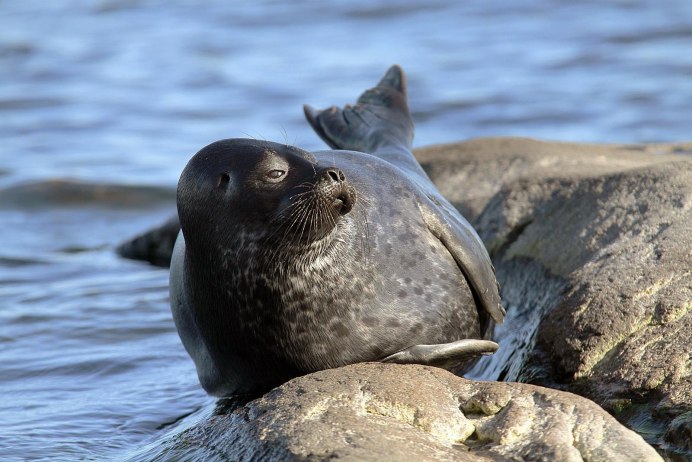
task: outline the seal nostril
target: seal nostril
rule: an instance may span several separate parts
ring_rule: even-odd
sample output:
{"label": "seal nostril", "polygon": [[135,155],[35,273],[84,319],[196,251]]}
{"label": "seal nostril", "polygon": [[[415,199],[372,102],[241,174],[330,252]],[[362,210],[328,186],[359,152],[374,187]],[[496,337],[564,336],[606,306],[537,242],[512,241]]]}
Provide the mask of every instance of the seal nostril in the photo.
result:
{"label": "seal nostril", "polygon": [[344,174],[340,169],[334,168],[330,168],[325,171],[324,171],[323,175],[326,174],[329,178],[332,181],[338,183],[345,182],[346,178]]}

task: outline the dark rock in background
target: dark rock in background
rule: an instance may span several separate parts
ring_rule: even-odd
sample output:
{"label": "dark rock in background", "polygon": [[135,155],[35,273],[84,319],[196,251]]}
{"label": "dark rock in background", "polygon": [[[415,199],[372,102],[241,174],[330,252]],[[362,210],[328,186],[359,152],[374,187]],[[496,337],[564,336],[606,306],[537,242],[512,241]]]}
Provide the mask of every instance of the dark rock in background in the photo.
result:
{"label": "dark rock in background", "polygon": [[134,206],[140,207],[169,202],[175,198],[175,192],[169,189],[153,186],[106,184],[91,183],[75,180],[61,180],[56,179],[33,182],[28,182],[0,189],[0,208],[15,208],[30,209],[73,206],[82,207],[90,205],[101,208],[128,208]]}
{"label": "dark rock in background", "polygon": [[146,261],[156,266],[169,267],[171,261],[173,249],[178,234],[180,230],[180,224],[177,214],[158,227],[143,233],[131,239],[120,244],[116,249],[117,253],[126,258]]}

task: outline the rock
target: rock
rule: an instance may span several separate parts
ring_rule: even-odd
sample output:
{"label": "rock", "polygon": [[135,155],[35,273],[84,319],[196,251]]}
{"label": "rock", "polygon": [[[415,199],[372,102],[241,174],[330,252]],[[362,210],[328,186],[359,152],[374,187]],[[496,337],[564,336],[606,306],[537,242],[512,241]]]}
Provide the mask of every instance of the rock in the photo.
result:
{"label": "rock", "polygon": [[655,444],[689,449],[690,420],[678,417],[692,410],[692,250],[692,157],[692,144],[616,146],[551,143],[525,139],[487,139],[423,149],[417,154],[442,192],[470,217],[489,249],[502,287],[502,299],[509,308],[507,324],[498,330],[500,351],[476,370],[487,378],[525,381],[568,390],[593,399]]}
{"label": "rock", "polygon": [[661,461],[660,456],[635,433],[627,429],[592,402],[570,393],[520,383],[477,382],[457,377],[444,370],[426,366],[365,363],[320,372],[297,378],[277,388],[260,398],[225,414],[212,416],[158,445],[155,451],[140,454],[137,460],[323,460],[332,459],[362,461],[501,461],[505,460],[618,461]]}
{"label": "rock", "polygon": [[116,251],[120,256],[131,259],[146,261],[156,266],[169,267],[171,261],[173,249],[177,236],[180,230],[180,224],[177,214],[158,227],[145,232],[118,245]]}
{"label": "rock", "polygon": [[90,205],[101,208],[107,208],[144,207],[173,201],[175,196],[174,191],[166,188],[151,186],[88,183],[75,180],[69,180],[55,179],[23,183],[0,189],[0,207],[30,209],[52,207],[82,207]]}

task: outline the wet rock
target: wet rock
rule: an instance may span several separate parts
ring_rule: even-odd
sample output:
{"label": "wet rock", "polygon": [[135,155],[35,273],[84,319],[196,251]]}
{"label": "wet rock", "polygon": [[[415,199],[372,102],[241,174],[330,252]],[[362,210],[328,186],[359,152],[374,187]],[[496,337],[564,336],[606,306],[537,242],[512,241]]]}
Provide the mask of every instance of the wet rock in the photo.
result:
{"label": "wet rock", "polygon": [[679,448],[688,451],[692,451],[692,412],[685,412],[685,413],[678,415],[669,425],[664,438],[665,443],[664,447]]}
{"label": "wet rock", "polygon": [[143,207],[170,202],[174,200],[175,194],[173,190],[165,188],[148,186],[89,183],[73,180],[57,179],[23,183],[0,189],[0,208],[19,208],[26,209],[50,207],[76,207],[93,206],[101,208],[120,208]]}
{"label": "wet rock", "polygon": [[488,378],[531,382],[572,391],[596,401],[655,444],[685,450],[679,435],[690,434],[690,419],[679,417],[692,411],[692,240],[692,168],[692,144],[615,146],[541,142],[527,139],[487,139],[423,149],[418,154],[443,193],[470,216],[490,250],[502,288],[502,298],[509,308],[507,324],[499,329],[500,351],[477,370]]}
{"label": "wet rock", "polygon": [[177,214],[161,225],[123,242],[117,246],[116,251],[120,256],[131,259],[146,261],[156,266],[169,267],[171,261],[173,249],[178,234],[180,230],[180,223]]}
{"label": "wet rock", "polygon": [[660,456],[635,433],[627,429],[592,402],[572,394],[526,384],[470,381],[453,375],[445,370],[422,366],[365,363],[319,372],[292,380],[262,397],[223,415],[216,415],[163,442],[155,450],[139,455],[139,460],[325,460],[330,459],[368,461],[382,460],[453,461],[552,460],[571,461],[660,461]]}

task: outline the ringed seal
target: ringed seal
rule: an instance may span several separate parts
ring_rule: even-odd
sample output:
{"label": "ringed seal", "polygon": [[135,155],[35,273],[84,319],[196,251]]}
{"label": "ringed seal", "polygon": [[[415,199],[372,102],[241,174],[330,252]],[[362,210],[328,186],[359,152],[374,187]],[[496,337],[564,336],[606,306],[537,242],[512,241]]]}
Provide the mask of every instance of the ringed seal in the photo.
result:
{"label": "ringed seal", "polygon": [[363,361],[385,361],[428,364],[461,369],[479,355],[493,353],[498,345],[488,340],[494,322],[501,323],[504,316],[493,268],[482,242],[469,223],[439,193],[411,153],[413,125],[408,108],[404,73],[394,65],[376,86],[362,94],[355,105],[318,111],[306,105],[304,111],[311,126],[334,150],[309,153],[296,147],[250,139],[227,139],[210,144],[193,156],[183,171],[178,185],[177,202],[181,228],[172,257],[170,288],[172,313],[182,342],[195,363],[202,387],[215,396],[259,393],[301,374]]}

